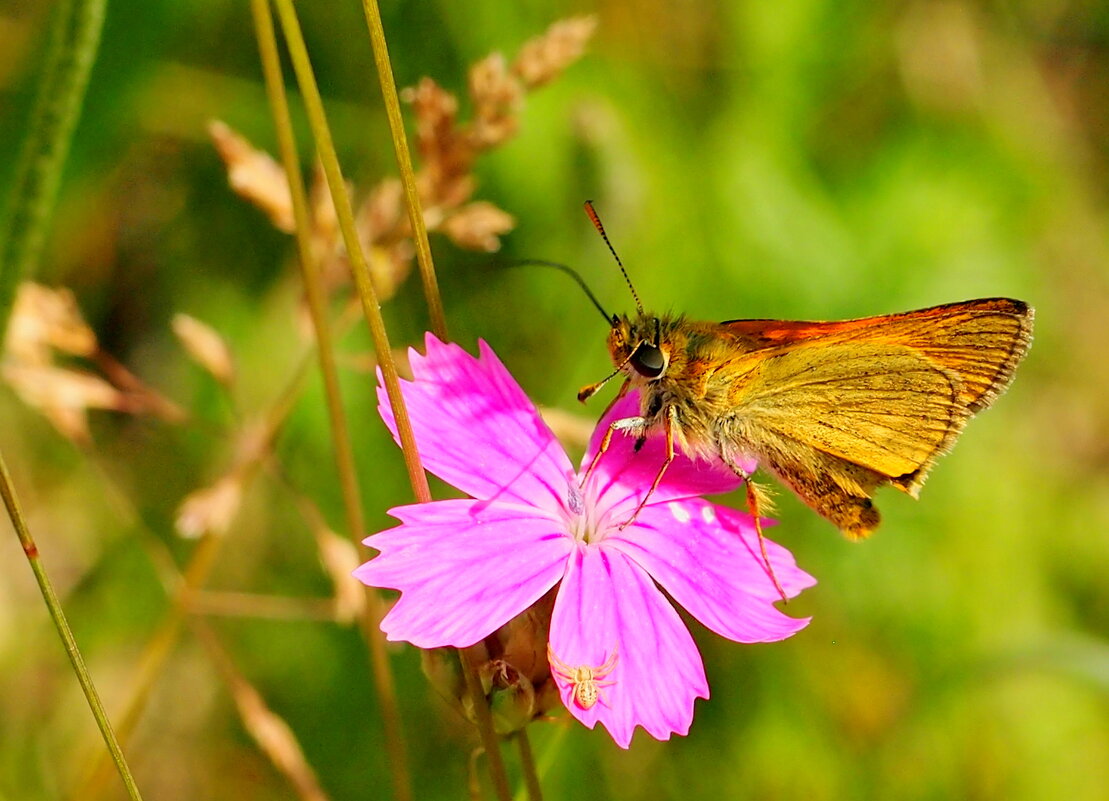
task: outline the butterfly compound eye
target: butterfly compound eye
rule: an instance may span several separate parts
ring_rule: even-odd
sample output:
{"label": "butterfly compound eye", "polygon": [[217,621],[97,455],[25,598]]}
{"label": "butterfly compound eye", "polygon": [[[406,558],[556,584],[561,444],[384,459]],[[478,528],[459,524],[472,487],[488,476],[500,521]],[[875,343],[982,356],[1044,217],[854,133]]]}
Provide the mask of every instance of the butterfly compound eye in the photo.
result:
{"label": "butterfly compound eye", "polygon": [[654,345],[648,342],[641,342],[631,357],[630,362],[632,366],[643,378],[658,378],[665,369],[665,361],[662,351]]}

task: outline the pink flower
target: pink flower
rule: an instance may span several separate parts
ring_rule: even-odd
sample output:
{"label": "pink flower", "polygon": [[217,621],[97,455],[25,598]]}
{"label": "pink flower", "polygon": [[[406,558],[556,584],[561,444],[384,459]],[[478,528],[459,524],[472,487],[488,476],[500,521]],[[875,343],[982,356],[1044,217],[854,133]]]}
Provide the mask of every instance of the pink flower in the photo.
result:
{"label": "pink flower", "polygon": [[[369,586],[401,590],[400,598],[381,624],[389,639],[423,647],[472,646],[558,586],[550,633],[551,670],[569,711],[590,729],[600,720],[620,746],[628,747],[637,724],[658,739],[689,732],[695,698],[709,696],[702,661],[691,635],[660,587],[712,632],[742,643],[783,640],[805,626],[809,620],[788,618],[772,605],[779,597],[762,563],[750,516],[696,497],[735,489],[740,481],[725,468],[679,456],[634,522],[622,529],[661,465],[663,442],[653,437],[635,454],[631,437],[617,435],[583,488],[579,474],[532,404],[488,346],[479,341],[480,359],[427,335],[427,356],[412,352],[413,381],[402,385],[424,467],[472,497],[404,506],[389,511],[402,525],[367,538],[365,543],[381,552],[354,573]],[[815,583],[781,546],[767,542],[769,558],[782,587],[790,597]],[[627,397],[600,422],[582,464],[588,466],[611,419],[636,414],[637,398]],[[380,412],[395,436],[395,422],[383,390],[379,388]]]}

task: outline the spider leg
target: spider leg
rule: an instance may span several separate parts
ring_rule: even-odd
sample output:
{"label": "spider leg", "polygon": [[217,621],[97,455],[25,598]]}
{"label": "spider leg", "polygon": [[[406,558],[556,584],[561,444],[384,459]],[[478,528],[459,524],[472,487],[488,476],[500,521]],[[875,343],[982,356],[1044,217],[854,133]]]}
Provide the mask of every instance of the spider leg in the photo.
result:
{"label": "spider leg", "polygon": [[575,669],[558,658],[555,654],[551,646],[548,644],[547,654],[550,666],[557,669],[568,676],[572,675]]}
{"label": "spider leg", "polygon": [[594,669],[594,676],[604,676],[611,672],[615,667],[618,658],[617,649],[615,646],[612,652],[603,664]]}

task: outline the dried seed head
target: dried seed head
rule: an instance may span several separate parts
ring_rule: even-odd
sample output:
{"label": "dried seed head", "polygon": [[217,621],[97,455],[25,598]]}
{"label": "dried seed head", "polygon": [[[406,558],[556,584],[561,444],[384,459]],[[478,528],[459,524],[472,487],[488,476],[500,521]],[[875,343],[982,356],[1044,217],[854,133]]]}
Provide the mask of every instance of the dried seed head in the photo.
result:
{"label": "dried seed head", "polygon": [[88,357],[95,353],[97,346],[96,336],[84,320],[72,292],[64,288],[54,289],[32,282],[23,282],[18,288],[4,345],[5,351],[17,361],[26,364],[49,364],[52,360],[50,348],[74,355]]}
{"label": "dried seed head", "polygon": [[179,534],[187,538],[198,538],[206,534],[221,535],[228,531],[240,507],[243,493],[243,475],[237,471],[224,476],[213,485],[195,491],[186,497],[179,508],[176,520],[176,527]]}
{"label": "dried seed head", "polygon": [[[458,246],[488,252],[498,250],[501,236],[515,225],[512,216],[488,203],[469,203],[475,191],[474,162],[480,153],[509,139],[518,131],[520,110],[527,92],[550,81],[580,56],[596,25],[593,17],[579,17],[554,24],[544,34],[529,41],[510,65],[500,54],[493,54],[475,64],[469,73],[469,91],[474,119],[460,123],[458,99],[430,78],[422,78],[416,86],[402,91],[401,98],[413,107],[420,166],[415,178],[428,231],[446,233]],[[359,241],[367,253],[380,300],[387,300],[411,271],[414,251],[400,183],[389,177],[375,186],[358,208],[357,223]],[[294,225],[287,183],[282,167],[222,123],[215,122],[210,125],[211,134],[228,167],[230,181],[234,190],[264,210],[279,229],[291,233]],[[334,210],[318,174],[312,192],[311,243],[328,291],[349,281],[349,264],[335,220]]]}
{"label": "dried seed head", "polygon": [[455,125],[459,103],[452,94],[441,87],[431,78],[424,76],[416,86],[402,91],[401,98],[411,104],[416,118],[418,151],[425,163],[425,167],[448,160],[448,156],[462,146],[455,131]]}
{"label": "dried seed head", "polygon": [[595,30],[597,22],[594,16],[583,16],[556,22],[543,34],[528,41],[522,48],[513,66],[513,70],[522,80],[529,91],[552,80],[583,54],[586,45]]}
{"label": "dried seed head", "polygon": [[[46,416],[63,436],[84,444],[90,440],[87,418],[87,409],[104,409],[136,414],[152,413],[178,423],[184,416],[180,409],[143,383],[112,357],[101,350],[91,329],[83,320],[72,293],[65,289],[52,289],[28,282],[19,286],[5,343],[3,377],[26,404]],[[93,360],[107,378],[54,364],[57,352]]]}
{"label": "dried seed head", "polygon": [[253,203],[268,216],[275,227],[287,233],[292,233],[296,228],[287,176],[283,168],[265,152],[254,148],[247,140],[221,121],[211,121],[209,125],[209,133],[220,155],[227,167],[229,184],[236,193]]}
{"label": "dried seed head", "polygon": [[184,314],[176,314],[172,321],[172,330],[184,346],[190,357],[222,383],[230,384],[234,377],[234,365],[230,350],[221,336],[210,326],[191,316]]}
{"label": "dried seed head", "polygon": [[357,567],[361,561],[356,549],[351,542],[325,527],[316,527],[314,532],[321,562],[332,581],[334,589],[335,617],[339,623],[350,623],[357,619],[366,608],[366,592],[364,587],[357,582],[351,580],[351,574]]}
{"label": "dried seed head", "polygon": [[88,373],[50,365],[18,364],[3,365],[3,377],[24,402],[41,413],[66,437],[76,442],[85,443],[91,439],[86,410],[93,408],[121,411],[131,411],[126,396],[102,378]]}
{"label": "dried seed head", "polygon": [[470,131],[470,140],[475,150],[487,149],[506,141],[516,133],[519,124],[517,115],[524,96],[524,87],[516,76],[510,73],[504,57],[499,53],[494,53],[472,66],[469,76],[469,90],[474,106],[474,116]]}
{"label": "dried seed head", "polygon": [[459,246],[467,249],[494,252],[500,249],[499,236],[508,232],[515,226],[515,220],[511,215],[490,203],[483,201],[476,201],[461,207],[447,218],[441,226],[441,230]]}

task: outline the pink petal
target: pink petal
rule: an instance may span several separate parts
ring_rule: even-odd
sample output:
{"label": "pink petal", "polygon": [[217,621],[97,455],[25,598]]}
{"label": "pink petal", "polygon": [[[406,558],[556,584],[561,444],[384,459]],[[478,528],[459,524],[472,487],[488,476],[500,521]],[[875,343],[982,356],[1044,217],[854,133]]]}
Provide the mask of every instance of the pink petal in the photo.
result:
{"label": "pink petal", "polygon": [[[750,515],[698,499],[692,499],[644,508],[632,526],[607,535],[604,544],[623,553],[651,575],[673,599],[705,626],[719,635],[741,642],[768,642],[787,638],[808,624],[809,618],[794,619],[783,614],[772,604],[781,599],[766,571]],[[773,571],[789,598],[816,583],[814,578],[797,567],[790,551],[768,540],[765,544]]]}
{"label": "pink petal", "polygon": [[[654,481],[665,458],[665,433],[661,429],[650,432],[644,445],[637,454],[634,449],[636,438],[623,432],[616,431],[590,479],[590,489],[598,499],[597,508],[600,513],[608,512],[626,519],[637,506]],[[741,485],[741,479],[720,460],[694,459],[685,454],[675,441],[676,456],[666,471],[663,481],[650,497],[650,504],[666,503],[671,500],[728,492]],[[638,392],[632,391],[611,408],[598,424],[582,462],[582,472],[588,469],[610,424],[615,420],[638,416],[640,412]],[[744,460],[743,467],[753,472],[757,464],[752,460]]]}
{"label": "pink petal", "polygon": [[472,645],[536,602],[562,577],[568,552],[573,548],[572,539],[555,520],[524,506],[459,499],[404,506],[389,511],[402,525],[367,538],[364,543],[381,553],[355,570],[353,575],[368,585],[401,590],[401,596],[380,625],[391,641],[406,641],[423,648]]}
{"label": "pink petal", "polygon": [[709,696],[700,654],[678,614],[643,570],[619,552],[599,546],[578,546],[572,554],[558,594],[551,623],[550,642],[553,655],[569,666],[598,668],[616,652],[616,661],[610,673],[600,679],[614,684],[599,687],[600,698],[594,706],[585,710],[574,697],[574,683],[555,675],[564,704],[577,719],[592,729],[599,720],[621,747],[627,748],[637,724],[658,739],[668,739],[671,733],[686,734],[692,721],[695,698]]}
{"label": "pink petal", "polygon": [[[475,358],[455,344],[444,344],[429,333],[426,339],[427,356],[410,351],[414,381],[402,381],[402,392],[412,423],[420,457],[426,469],[474,498],[521,502],[549,509],[564,507],[572,464],[525,394],[484,340],[479,342],[480,358]],[[394,416],[379,375],[379,412],[396,440],[397,436]]]}

